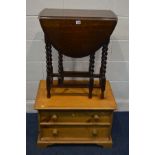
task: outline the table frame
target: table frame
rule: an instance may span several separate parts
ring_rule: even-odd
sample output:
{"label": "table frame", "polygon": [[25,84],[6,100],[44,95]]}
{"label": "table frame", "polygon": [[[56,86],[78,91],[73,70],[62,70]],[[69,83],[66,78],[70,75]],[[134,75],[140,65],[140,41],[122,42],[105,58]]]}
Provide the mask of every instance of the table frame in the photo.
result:
{"label": "table frame", "polygon": [[[47,74],[46,79],[47,99],[51,97],[51,90],[54,76],[58,78],[58,87],[88,87],[89,91],[88,96],[90,98],[92,98],[92,94],[94,85],[94,78],[99,78],[101,91],[101,96],[102,100],[104,98],[104,94],[106,81],[106,69],[108,50],[108,46],[110,38],[108,38],[108,40],[103,44],[102,49],[101,63],[100,72],[99,74],[94,74],[95,55],[95,52],[90,54],[89,57],[90,57],[89,62],[89,69],[87,72],[71,71],[64,71],[63,62],[63,53],[62,55],[59,51],[58,54],[58,73],[53,73],[52,56],[52,44],[46,38],[45,40],[46,58],[46,70]],[[89,78],[89,81],[87,85],[77,85],[73,84],[67,85],[63,83],[65,77],[76,77]]]}

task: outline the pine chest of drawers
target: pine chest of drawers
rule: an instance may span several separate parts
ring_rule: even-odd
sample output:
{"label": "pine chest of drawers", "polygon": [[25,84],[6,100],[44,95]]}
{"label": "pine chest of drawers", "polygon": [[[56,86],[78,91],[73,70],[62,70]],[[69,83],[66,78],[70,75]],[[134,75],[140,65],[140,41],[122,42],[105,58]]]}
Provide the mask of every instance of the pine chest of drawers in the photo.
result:
{"label": "pine chest of drawers", "polygon": [[101,145],[105,147],[111,147],[112,145],[111,131],[112,125],[113,112],[116,108],[116,104],[110,87],[110,83],[107,81],[106,83],[105,100],[100,99],[100,88],[94,88],[93,93],[93,99],[88,99],[86,94],[88,90],[85,88],[53,88],[52,90],[53,95],[50,99],[46,97],[46,81],[42,80],[40,83],[34,107],[38,112],[39,130],[37,143],[41,146],[45,146],[55,144],[96,144]]}

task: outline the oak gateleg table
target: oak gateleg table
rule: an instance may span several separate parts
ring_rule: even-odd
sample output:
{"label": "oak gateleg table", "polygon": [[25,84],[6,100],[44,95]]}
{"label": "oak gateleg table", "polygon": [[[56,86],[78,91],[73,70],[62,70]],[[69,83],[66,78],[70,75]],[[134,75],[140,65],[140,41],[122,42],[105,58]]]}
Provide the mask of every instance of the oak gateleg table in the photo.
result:
{"label": "oak gateleg table", "polygon": [[[104,93],[106,81],[106,75],[105,77],[106,71],[107,55],[109,40],[110,42],[110,37],[117,23],[117,16],[112,11],[108,10],[80,10],[58,9],[45,9],[40,12],[39,17],[40,24],[44,33],[46,53],[46,64],[47,76],[46,80],[47,98],[51,98],[51,90],[53,81],[53,77],[58,77],[58,87],[88,87],[89,89],[88,97],[92,99],[92,93],[94,86],[94,78],[99,78],[101,91],[101,98],[104,98]],[[87,72],[79,71],[65,71],[63,65],[63,55],[65,55],[74,58],[81,58],[86,56],[90,56],[88,71]],[[64,77],[84,77],[89,78],[89,82],[84,85],[75,85],[74,83],[70,85],[64,85]],[[94,74],[95,52],[102,47],[101,65],[100,70],[98,74]],[[52,56],[52,46],[57,50],[59,55],[58,58],[58,73],[53,73]]]}

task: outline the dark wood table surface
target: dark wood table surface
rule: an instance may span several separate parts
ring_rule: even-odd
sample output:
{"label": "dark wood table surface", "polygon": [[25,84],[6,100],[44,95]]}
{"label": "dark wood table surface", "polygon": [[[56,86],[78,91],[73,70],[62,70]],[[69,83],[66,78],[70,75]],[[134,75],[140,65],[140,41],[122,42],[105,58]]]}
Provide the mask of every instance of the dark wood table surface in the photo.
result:
{"label": "dark wood table surface", "polygon": [[[85,86],[89,87],[89,98],[91,98],[94,84],[94,78],[99,78],[100,82],[101,92],[101,98],[104,98],[104,94],[106,77],[105,78],[108,45],[110,40],[110,37],[117,23],[117,16],[112,11],[108,10],[81,10],[59,9],[45,9],[40,12],[39,16],[39,20],[45,37],[45,41],[47,69],[47,77],[46,82],[47,92],[47,96],[49,99],[51,95],[50,91],[52,86],[53,77],[58,77],[58,86],[64,86],[63,81],[64,77],[84,77],[89,78],[89,83]],[[88,72],[64,71],[63,64],[63,55],[75,58],[79,58],[87,56],[90,56],[90,61],[88,69]],[[94,74],[95,52],[102,47],[101,65],[99,74]],[[58,65],[58,73],[53,73],[52,58],[52,46],[57,50],[59,54]],[[67,87],[73,86],[78,87],[73,84]],[[82,88],[82,85],[78,86]]]}

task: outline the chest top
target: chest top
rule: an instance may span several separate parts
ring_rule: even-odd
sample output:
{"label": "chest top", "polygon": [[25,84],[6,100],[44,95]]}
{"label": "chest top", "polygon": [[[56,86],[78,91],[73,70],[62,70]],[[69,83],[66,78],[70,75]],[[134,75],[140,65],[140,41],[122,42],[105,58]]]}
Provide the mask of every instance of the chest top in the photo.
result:
{"label": "chest top", "polygon": [[117,15],[116,17],[115,13],[110,10],[79,10],[63,9],[49,9],[45,8],[47,9],[42,10],[39,15],[39,19],[49,18],[50,19],[56,18],[57,19],[78,19],[76,18],[91,20],[117,20]]}

